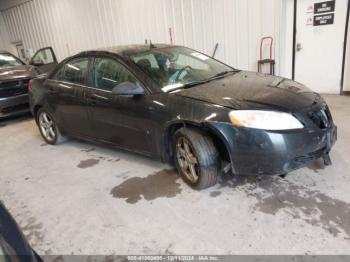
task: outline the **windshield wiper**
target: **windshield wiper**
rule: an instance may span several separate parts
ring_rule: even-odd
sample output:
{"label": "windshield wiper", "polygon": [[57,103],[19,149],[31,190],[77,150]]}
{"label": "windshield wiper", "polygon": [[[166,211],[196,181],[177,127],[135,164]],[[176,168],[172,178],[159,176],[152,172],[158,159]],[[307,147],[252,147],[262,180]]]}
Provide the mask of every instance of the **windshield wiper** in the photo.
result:
{"label": "windshield wiper", "polygon": [[208,80],[197,80],[199,81],[195,81],[184,84],[183,87],[186,88],[202,84],[208,82]]}
{"label": "windshield wiper", "polygon": [[235,72],[234,70],[226,70],[228,71],[223,71],[217,74],[210,78],[203,80],[194,81],[186,84],[184,84],[185,89],[187,87],[190,87],[201,84],[206,83],[212,80],[216,80],[215,79],[230,73]]}
{"label": "windshield wiper", "polygon": [[239,71],[231,70],[226,70],[228,71],[223,71],[217,74],[210,78],[202,80],[199,80],[183,84],[183,85],[173,88],[172,88],[168,90],[163,90],[169,92],[171,92],[180,89],[184,89],[192,87],[198,85],[203,84],[221,77],[227,74],[234,72],[238,72]]}
{"label": "windshield wiper", "polygon": [[179,84],[178,86],[167,88],[169,87],[164,87],[161,89],[165,92],[172,92],[180,89],[184,89],[189,88],[193,86],[199,85],[207,82],[207,80],[198,80],[200,81],[195,81],[183,84]]}

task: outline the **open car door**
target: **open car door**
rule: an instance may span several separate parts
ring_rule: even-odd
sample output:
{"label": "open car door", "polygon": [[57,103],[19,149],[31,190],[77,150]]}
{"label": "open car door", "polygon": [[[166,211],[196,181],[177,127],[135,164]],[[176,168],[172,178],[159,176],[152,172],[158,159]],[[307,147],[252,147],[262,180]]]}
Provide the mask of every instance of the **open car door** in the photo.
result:
{"label": "open car door", "polygon": [[57,61],[55,54],[52,48],[53,47],[45,47],[38,50],[31,59],[29,63],[31,65],[36,67],[38,71],[39,74],[43,74],[51,72],[56,66],[58,62]]}

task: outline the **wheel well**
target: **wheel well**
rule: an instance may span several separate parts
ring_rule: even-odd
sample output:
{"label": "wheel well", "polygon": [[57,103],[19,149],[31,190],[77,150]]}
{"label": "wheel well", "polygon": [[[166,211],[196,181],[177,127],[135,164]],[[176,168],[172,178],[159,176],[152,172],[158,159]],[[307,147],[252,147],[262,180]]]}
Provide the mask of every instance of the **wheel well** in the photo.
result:
{"label": "wheel well", "polygon": [[207,131],[212,139],[214,144],[218,151],[220,156],[221,160],[228,162],[231,162],[229,153],[225,144],[221,138],[215,133],[211,130],[207,130]]}
{"label": "wheel well", "polygon": [[230,156],[226,146],[222,139],[219,137],[220,136],[208,128],[202,127],[201,126],[189,123],[178,123],[172,125],[167,129],[165,143],[165,155],[166,155],[165,159],[169,161],[173,160],[174,151],[173,144],[173,139],[175,132],[179,129],[183,127],[187,127],[197,129],[203,132],[204,131],[212,140],[219,153],[221,159],[227,162],[230,162]]}

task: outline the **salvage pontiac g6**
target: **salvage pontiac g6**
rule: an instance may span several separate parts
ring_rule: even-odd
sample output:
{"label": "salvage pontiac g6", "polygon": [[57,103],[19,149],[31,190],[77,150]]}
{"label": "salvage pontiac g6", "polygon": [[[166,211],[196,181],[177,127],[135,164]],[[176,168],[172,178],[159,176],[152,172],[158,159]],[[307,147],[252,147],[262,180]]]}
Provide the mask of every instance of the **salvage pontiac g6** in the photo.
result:
{"label": "salvage pontiac g6", "polygon": [[160,159],[166,162],[174,162],[183,179],[193,188],[201,189],[213,186],[222,172],[229,172],[235,175],[283,175],[319,158],[323,158],[326,165],[331,163],[329,153],[336,139],[337,132],[330,111],[322,97],[301,84],[285,78],[238,70],[192,49],[179,46],[157,45],[137,45],[82,52],[61,62],[51,74],[32,80],[29,85],[31,110],[35,118],[42,136],[47,143],[54,144],[61,142],[64,137],[75,137],[81,139],[100,142]]}

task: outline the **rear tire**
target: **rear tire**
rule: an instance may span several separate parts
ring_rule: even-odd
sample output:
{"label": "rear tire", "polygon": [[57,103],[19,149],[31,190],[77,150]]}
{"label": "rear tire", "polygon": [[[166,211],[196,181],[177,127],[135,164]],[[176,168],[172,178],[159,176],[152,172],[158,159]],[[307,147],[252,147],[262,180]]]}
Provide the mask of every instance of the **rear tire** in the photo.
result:
{"label": "rear tire", "polygon": [[39,129],[39,130],[42,136],[46,143],[53,145],[62,143],[67,140],[66,139],[60,132],[56,122],[50,113],[44,108],[40,108],[37,113],[37,121]]}
{"label": "rear tire", "polygon": [[203,132],[199,130],[191,128],[181,128],[174,134],[174,160],[179,173],[185,181],[188,184],[193,188],[198,190],[210,187],[216,184],[219,172],[219,165],[220,161],[219,154],[211,138]]}

